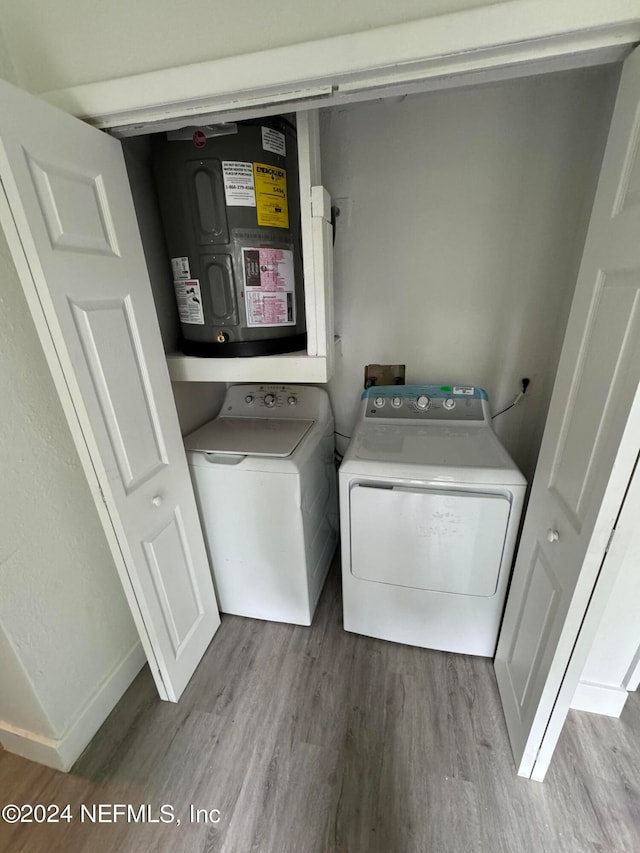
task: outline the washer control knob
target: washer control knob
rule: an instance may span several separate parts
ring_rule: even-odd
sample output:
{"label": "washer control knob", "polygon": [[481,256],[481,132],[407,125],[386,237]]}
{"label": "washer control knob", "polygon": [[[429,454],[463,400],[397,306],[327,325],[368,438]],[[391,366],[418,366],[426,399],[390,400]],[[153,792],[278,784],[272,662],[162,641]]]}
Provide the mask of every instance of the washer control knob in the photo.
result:
{"label": "washer control knob", "polygon": [[443,402],[443,408],[447,410],[452,410],[455,406],[456,404],[455,399],[451,398],[446,398]]}
{"label": "washer control knob", "polygon": [[245,403],[248,405],[252,404],[254,402],[254,398],[253,395],[249,394],[245,396]]}
{"label": "washer control knob", "polygon": [[287,400],[289,406],[294,406],[297,404],[297,398],[294,396],[289,396]]}
{"label": "washer control knob", "polygon": [[417,408],[425,410],[429,408],[431,404],[429,397],[425,395],[421,395],[416,399],[416,404]]}
{"label": "washer control knob", "polygon": [[275,405],[276,399],[274,394],[270,393],[264,395],[264,404],[268,407],[272,407]]}
{"label": "washer control knob", "polygon": [[374,402],[376,407],[378,408],[382,408],[385,404],[385,398],[379,396],[375,398]]}
{"label": "washer control knob", "polygon": [[391,401],[393,407],[398,408],[400,408],[402,404],[402,398],[400,397],[393,397]]}

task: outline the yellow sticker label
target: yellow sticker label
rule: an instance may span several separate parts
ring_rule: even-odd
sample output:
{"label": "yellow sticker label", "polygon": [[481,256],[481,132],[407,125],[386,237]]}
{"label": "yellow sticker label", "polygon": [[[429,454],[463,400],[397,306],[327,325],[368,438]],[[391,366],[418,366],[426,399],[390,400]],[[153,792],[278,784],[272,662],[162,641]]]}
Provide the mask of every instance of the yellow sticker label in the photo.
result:
{"label": "yellow sticker label", "polygon": [[289,228],[286,174],[286,170],[278,167],[260,163],[253,163],[258,225],[283,228]]}

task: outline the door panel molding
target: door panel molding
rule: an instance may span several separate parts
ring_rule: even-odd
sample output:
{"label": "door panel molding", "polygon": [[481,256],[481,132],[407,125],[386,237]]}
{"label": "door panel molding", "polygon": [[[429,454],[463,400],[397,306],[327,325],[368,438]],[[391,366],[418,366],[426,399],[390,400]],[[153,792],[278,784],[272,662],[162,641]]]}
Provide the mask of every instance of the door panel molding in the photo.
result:
{"label": "door panel molding", "polygon": [[522,710],[528,700],[530,688],[542,660],[549,640],[548,631],[549,622],[554,618],[558,605],[558,598],[561,591],[561,586],[552,568],[541,547],[537,541],[532,556],[523,599],[516,622],[520,629],[523,619],[526,604],[533,592],[533,586],[536,579],[547,580],[549,591],[545,614],[540,625],[530,661],[527,666],[526,677],[523,685],[515,685],[514,670],[516,651],[520,637],[519,633],[515,634],[507,656],[508,674],[519,718],[522,722],[524,718]]}
{"label": "door panel molding", "polygon": [[[169,462],[153,399],[148,372],[141,354],[140,340],[132,307],[131,296],[122,298],[86,301],[79,301],[69,298],[79,336],[116,460],[125,492],[130,493],[165,467]],[[127,381],[126,387],[117,388],[119,399],[115,399],[109,388],[109,374],[114,370],[118,370],[117,382]],[[125,434],[132,431],[124,421],[131,420],[131,406],[137,407],[136,424],[128,442]],[[108,312],[112,314],[111,322],[107,328],[99,329],[97,319],[103,320]],[[106,356],[117,354],[116,363],[106,364],[100,353],[104,349]],[[133,458],[126,446],[135,442],[139,460]],[[98,336],[105,338],[100,343]]]}
{"label": "door panel molding", "polygon": [[[143,546],[152,579],[161,603],[163,615],[176,659],[180,657],[189,640],[198,628],[205,613],[205,609],[198,587],[192,558],[185,531],[180,508],[176,507],[165,525],[150,539],[143,541]],[[178,583],[182,590],[188,589],[191,595],[191,602],[181,601],[183,612],[178,612],[175,607],[177,598],[174,594]],[[191,603],[190,612],[184,612],[188,608]]]}
{"label": "door panel molding", "polygon": [[612,220],[624,213],[632,207],[640,203],[640,162],[638,155],[640,148],[640,103],[637,108],[633,122],[626,154],[621,172],[621,176],[611,215]]}
{"label": "door panel molding", "polygon": [[[120,256],[115,227],[112,218],[102,175],[88,175],[38,160],[25,148],[25,153],[44,220],[54,249]],[[82,215],[76,215],[72,206],[78,206],[82,202]]]}
{"label": "door panel molding", "polygon": [[[548,489],[562,502],[568,517],[578,534],[584,524],[588,496],[600,450],[613,416],[612,407],[628,370],[640,332],[638,317],[640,282],[637,272],[623,271],[606,274],[599,270],[595,310],[590,318],[580,365],[576,375],[565,417],[562,436],[554,459]],[[578,480],[568,472],[576,465],[580,466],[583,475]],[[608,341],[617,348],[607,353],[608,359],[602,356]],[[594,423],[589,413],[594,409],[601,412],[599,420]],[[607,377],[600,383],[594,383],[594,373]],[[590,378],[583,382],[585,374]],[[584,462],[579,461],[582,454]]]}

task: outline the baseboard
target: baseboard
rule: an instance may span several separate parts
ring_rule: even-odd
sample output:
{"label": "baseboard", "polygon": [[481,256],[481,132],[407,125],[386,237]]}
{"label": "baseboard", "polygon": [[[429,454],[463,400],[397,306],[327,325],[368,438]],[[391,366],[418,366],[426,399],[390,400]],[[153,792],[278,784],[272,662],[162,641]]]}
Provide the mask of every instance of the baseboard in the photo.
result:
{"label": "baseboard", "polygon": [[0,742],[5,749],[20,756],[64,772],[68,772],[104,722],[142,667],[146,660],[144,652],[139,642],[120,660],[81,709],[63,736],[59,739],[47,738],[0,720]]}
{"label": "baseboard", "polygon": [[635,692],[640,685],[640,648],[634,658],[630,671],[625,680],[625,687],[628,692]]}
{"label": "baseboard", "polygon": [[619,718],[629,693],[623,688],[586,682],[580,682],[574,695],[571,705],[572,709]]}

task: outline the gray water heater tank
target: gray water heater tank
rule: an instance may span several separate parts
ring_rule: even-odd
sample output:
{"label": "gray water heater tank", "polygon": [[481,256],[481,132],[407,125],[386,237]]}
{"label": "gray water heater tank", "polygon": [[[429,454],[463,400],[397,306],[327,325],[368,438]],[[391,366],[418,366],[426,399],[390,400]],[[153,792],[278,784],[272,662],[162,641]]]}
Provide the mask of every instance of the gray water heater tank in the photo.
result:
{"label": "gray water heater tank", "polygon": [[153,142],[153,163],[182,333],[181,348],[187,355],[227,357],[262,355],[289,352],[306,348],[296,130],[285,119],[269,119],[180,130],[156,137]]}

